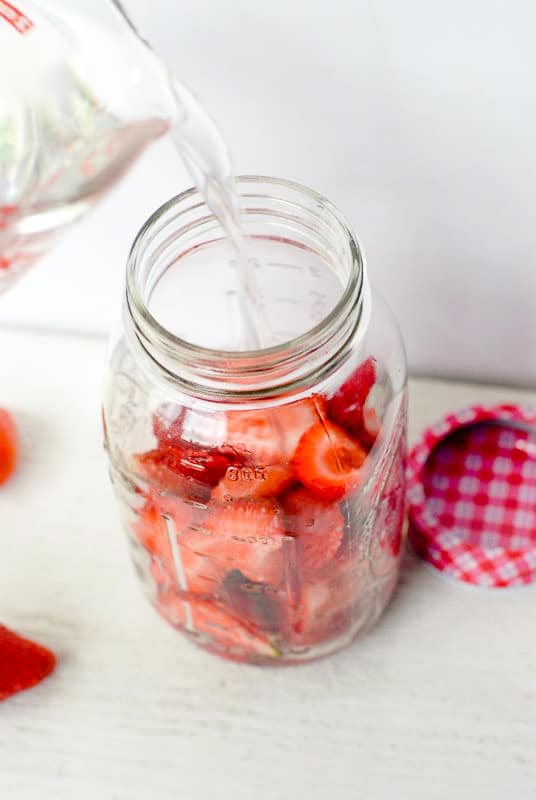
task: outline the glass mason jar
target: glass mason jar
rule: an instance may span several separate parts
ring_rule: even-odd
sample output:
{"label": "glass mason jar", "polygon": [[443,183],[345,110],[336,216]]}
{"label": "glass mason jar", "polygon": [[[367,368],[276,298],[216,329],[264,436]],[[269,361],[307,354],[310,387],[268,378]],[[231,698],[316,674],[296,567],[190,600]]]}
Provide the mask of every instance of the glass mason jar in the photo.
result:
{"label": "glass mason jar", "polygon": [[237,349],[238,305],[237,274],[229,241],[195,189],[184,193],[157,210],[139,233],[129,257],[122,335],[112,349],[103,414],[111,476],[137,572],[152,604],[169,623],[209,651],[236,660],[260,664],[286,664],[311,660],[342,648],[374,624],[390,600],[398,577],[405,508],[406,372],[403,344],[389,310],[368,285],[362,251],[348,224],[326,199],[298,184],[267,178],[239,178],[242,223],[264,321],[270,331],[270,346],[256,351]]}

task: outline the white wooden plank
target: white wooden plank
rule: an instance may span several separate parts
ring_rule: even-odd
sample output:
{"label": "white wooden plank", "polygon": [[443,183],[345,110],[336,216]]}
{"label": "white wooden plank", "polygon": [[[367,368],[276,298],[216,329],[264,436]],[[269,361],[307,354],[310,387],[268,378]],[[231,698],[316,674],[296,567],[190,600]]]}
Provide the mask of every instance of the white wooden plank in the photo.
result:
{"label": "white wooden plank", "polygon": [[[285,669],[262,669],[227,663],[196,649],[159,620],[139,592],[119,526],[101,449],[99,394],[106,348],[102,340],[0,329],[0,403],[15,411],[23,434],[23,458],[17,477],[0,491],[0,620],[49,645],[60,655],[56,674],[43,684],[0,705],[0,797],[12,800],[95,800],[134,800],[178,797],[194,800],[289,800],[388,800],[499,799],[533,800],[536,790],[536,592],[533,588],[493,593],[467,589],[444,581],[410,555],[399,591],[385,618],[368,637],[341,654],[316,664]],[[411,395],[411,436],[446,410],[483,400],[534,400],[534,394],[498,388],[414,380]]]}

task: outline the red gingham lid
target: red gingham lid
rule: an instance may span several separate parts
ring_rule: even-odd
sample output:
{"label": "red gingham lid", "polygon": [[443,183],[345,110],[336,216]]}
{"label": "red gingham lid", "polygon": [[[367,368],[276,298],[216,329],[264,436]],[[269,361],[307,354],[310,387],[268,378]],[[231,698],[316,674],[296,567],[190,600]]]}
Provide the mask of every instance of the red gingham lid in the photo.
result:
{"label": "red gingham lid", "polygon": [[409,537],[416,551],[436,568],[459,580],[487,588],[519,586],[536,581],[536,408],[510,405],[482,406],[478,405],[448,416],[426,430],[409,456],[408,467]]}

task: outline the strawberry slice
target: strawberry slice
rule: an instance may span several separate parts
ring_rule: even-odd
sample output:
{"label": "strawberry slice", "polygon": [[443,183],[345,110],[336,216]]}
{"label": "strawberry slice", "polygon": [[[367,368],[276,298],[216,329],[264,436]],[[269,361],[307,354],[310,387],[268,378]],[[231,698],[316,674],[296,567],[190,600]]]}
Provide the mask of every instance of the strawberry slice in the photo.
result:
{"label": "strawberry slice", "polygon": [[239,570],[251,580],[255,582],[276,585],[281,581],[284,571],[284,560],[283,556],[284,532],[281,509],[275,501],[266,499],[244,499],[234,501],[232,505],[222,505],[214,506],[207,518],[204,526],[197,531],[188,531],[184,539],[184,544],[195,552],[208,558],[225,567],[228,571]]}
{"label": "strawberry slice", "polygon": [[220,589],[219,596],[221,604],[235,617],[251,627],[272,633],[279,633],[286,614],[286,608],[288,604],[288,598],[285,591],[279,591],[268,585],[254,582],[250,580],[238,570],[234,570],[229,573]]}
{"label": "strawberry slice", "polygon": [[208,498],[211,487],[215,486],[224,476],[230,463],[227,456],[215,450],[185,446],[179,447],[171,446],[164,449],[156,449],[134,456],[134,460],[138,470],[145,479],[149,481],[157,490],[182,494],[188,497]]}
{"label": "strawberry slice", "polygon": [[45,678],[55,669],[56,659],[53,653],[46,648],[20,636],[0,624],[0,702],[12,695],[35,686]]}
{"label": "strawberry slice", "polygon": [[381,431],[381,424],[377,413],[374,408],[365,406],[363,409],[362,421],[362,425],[357,436],[358,439],[365,448],[370,450],[374,445]]}
{"label": "strawberry slice", "polygon": [[286,516],[286,529],[288,533],[297,537],[297,543],[300,561],[304,574],[308,576],[314,574],[328,563],[338,551],[344,532],[344,518],[338,505],[316,498],[306,488],[300,488],[289,493],[282,499],[281,504]]}
{"label": "strawberry slice", "polygon": [[333,573],[332,578],[303,583],[298,607],[292,611],[290,639],[292,646],[310,646],[339,636],[345,633],[351,625],[359,620],[359,601],[363,588],[356,576],[350,572],[340,572]]}
{"label": "strawberry slice", "polygon": [[221,652],[221,648],[228,650],[231,657],[235,655],[237,650],[249,655],[276,657],[280,656],[279,652],[266,636],[257,631],[254,627],[239,620],[222,607],[210,601],[189,597],[172,592],[159,594],[158,609],[173,624],[182,628],[186,628],[209,637],[211,641],[206,644],[218,645],[218,652],[222,655],[228,655]]}
{"label": "strawberry slice", "polygon": [[0,486],[10,478],[16,467],[18,456],[18,435],[14,420],[10,413],[6,410],[0,409]]}
{"label": "strawberry slice", "polygon": [[[225,569],[214,561],[194,552],[182,544],[189,532],[195,532],[198,521],[196,510],[177,498],[166,497],[149,500],[139,512],[137,521],[133,524],[133,531],[137,538],[153,558],[153,576],[158,583],[165,582],[196,594],[214,595],[225,576]],[[170,518],[174,528],[177,546],[175,550],[172,548],[163,514]]]}
{"label": "strawberry slice", "polygon": [[229,467],[225,476],[212,491],[211,498],[217,502],[229,503],[237,499],[249,497],[254,498],[272,497],[276,498],[283,492],[290,487],[295,480],[294,472],[290,467],[282,465],[274,465],[266,467]]}
{"label": "strawberry slice", "polygon": [[280,436],[284,457],[290,461],[294,454],[299,441],[304,432],[318,422],[326,418],[327,414],[327,400],[321,395],[312,395],[314,396],[288,404],[273,409],[274,420]]}
{"label": "strawberry slice", "polygon": [[326,420],[318,423],[304,433],[299,442],[292,464],[298,478],[316,497],[326,501],[338,500],[358,485],[361,478],[361,468],[366,457],[366,452],[344,429]]}
{"label": "strawberry slice", "polygon": [[358,439],[363,426],[363,408],[369,393],[376,381],[376,360],[371,357],[364,361],[338,390],[328,402],[328,412],[330,419],[342,427]]}
{"label": "strawberry slice", "polygon": [[281,433],[276,424],[273,413],[269,410],[248,410],[244,411],[232,411],[227,413],[226,426],[226,444],[242,454],[243,460],[261,466],[270,465],[280,463],[284,460],[284,449]]}

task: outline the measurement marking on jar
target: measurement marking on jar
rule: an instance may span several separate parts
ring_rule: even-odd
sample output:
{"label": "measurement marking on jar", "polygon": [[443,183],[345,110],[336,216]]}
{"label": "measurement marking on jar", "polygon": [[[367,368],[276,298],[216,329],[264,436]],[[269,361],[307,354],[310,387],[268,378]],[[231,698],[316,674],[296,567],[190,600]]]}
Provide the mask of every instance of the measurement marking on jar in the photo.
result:
{"label": "measurement marking on jar", "polygon": [[[169,543],[176,575],[180,588],[187,593],[188,587],[185,571],[182,562],[176,537],[174,524],[170,517],[163,513],[162,518],[165,525],[167,538]],[[192,631],[194,630],[191,606],[188,602],[183,601],[186,609],[186,628]]]}
{"label": "measurement marking on jar", "polygon": [[227,469],[226,478],[233,482],[242,481],[246,482],[259,481],[263,481],[267,480],[267,472],[265,467],[239,467],[231,466]]}

